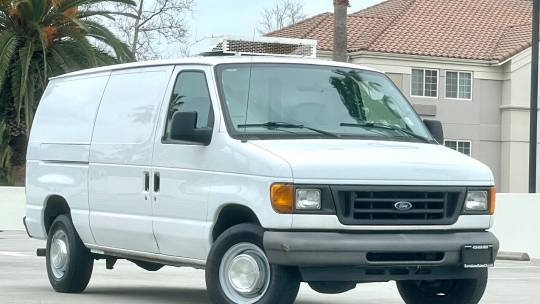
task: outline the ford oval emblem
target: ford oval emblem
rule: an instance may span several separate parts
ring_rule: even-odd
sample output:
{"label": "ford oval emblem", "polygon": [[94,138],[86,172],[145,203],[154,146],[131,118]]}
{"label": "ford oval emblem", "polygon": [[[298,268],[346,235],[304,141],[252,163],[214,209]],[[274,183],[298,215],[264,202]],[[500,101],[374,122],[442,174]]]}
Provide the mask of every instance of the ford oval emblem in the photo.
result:
{"label": "ford oval emblem", "polygon": [[399,201],[394,204],[395,209],[399,210],[400,211],[406,211],[410,210],[413,206],[410,202],[404,201]]}

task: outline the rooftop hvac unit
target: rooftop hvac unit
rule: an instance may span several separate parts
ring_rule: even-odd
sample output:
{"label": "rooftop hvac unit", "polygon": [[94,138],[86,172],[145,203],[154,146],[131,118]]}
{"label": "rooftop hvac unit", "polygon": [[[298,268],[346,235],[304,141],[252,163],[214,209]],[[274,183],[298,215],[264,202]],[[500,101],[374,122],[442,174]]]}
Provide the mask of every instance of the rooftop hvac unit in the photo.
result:
{"label": "rooftop hvac unit", "polygon": [[316,58],[317,40],[281,38],[267,37],[262,37],[251,39],[240,37],[232,37],[229,36],[225,37],[219,38],[217,45],[211,51],[201,54],[207,56],[234,55],[276,56],[307,57]]}

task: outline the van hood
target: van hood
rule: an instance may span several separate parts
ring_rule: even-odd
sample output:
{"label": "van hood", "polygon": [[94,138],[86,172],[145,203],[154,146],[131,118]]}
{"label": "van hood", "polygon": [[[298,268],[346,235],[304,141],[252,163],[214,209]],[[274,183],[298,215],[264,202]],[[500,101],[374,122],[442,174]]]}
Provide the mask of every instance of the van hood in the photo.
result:
{"label": "van hood", "polygon": [[293,179],[298,180],[327,180],[327,182],[352,180],[364,183],[412,182],[425,184],[466,185],[490,185],[494,184],[492,172],[487,166],[472,158],[440,145],[420,143],[360,140],[308,139],[304,140],[261,140],[249,141],[254,145],[276,155],[288,162],[292,169]]}

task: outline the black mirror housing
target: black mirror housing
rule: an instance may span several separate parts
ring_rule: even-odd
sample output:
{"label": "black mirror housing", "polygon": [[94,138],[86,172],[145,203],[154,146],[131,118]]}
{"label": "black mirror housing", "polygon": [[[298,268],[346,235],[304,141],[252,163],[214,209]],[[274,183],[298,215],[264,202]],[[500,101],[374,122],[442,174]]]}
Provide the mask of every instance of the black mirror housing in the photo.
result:
{"label": "black mirror housing", "polygon": [[439,144],[443,144],[444,142],[444,134],[442,124],[439,120],[433,120],[425,119],[423,121],[425,125],[430,132],[433,137]]}
{"label": "black mirror housing", "polygon": [[205,145],[209,145],[211,141],[212,135],[212,128],[196,128],[197,123],[198,113],[196,112],[176,112],[173,116],[171,125],[170,136],[172,140],[184,141],[189,142],[199,143]]}

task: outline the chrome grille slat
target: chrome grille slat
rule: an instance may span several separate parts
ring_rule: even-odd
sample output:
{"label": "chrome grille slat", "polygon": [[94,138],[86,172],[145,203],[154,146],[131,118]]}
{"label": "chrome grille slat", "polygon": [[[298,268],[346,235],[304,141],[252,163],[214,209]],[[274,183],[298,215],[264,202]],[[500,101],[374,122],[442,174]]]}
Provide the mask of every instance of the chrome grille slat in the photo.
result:
{"label": "chrome grille slat", "polygon": [[[420,202],[443,202],[445,201],[444,198],[438,199],[431,199],[427,198],[423,199],[411,198],[399,198],[399,200],[411,201]],[[389,199],[387,198],[357,198],[356,197],[355,202],[382,202],[389,201]]]}
{"label": "chrome grille slat", "polygon": [[[420,210],[411,210],[406,212],[409,214],[422,214],[426,213],[431,214],[440,214],[444,213],[444,209],[424,209]],[[366,211],[355,211],[355,213],[387,213],[404,214],[403,212],[395,210],[383,209],[366,209]]]}

